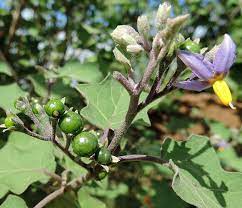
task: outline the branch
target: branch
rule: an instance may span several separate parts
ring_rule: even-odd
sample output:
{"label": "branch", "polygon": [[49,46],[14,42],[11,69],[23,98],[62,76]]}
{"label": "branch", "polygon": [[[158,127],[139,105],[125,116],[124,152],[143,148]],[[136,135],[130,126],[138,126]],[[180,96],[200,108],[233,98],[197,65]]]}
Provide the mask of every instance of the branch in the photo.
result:
{"label": "branch", "polygon": [[25,1],[23,0],[21,0],[19,4],[18,3],[17,7],[15,11],[13,11],[12,16],[12,21],[10,27],[9,26],[8,41],[7,48],[9,48],[11,44],[13,38],[15,34],[17,27],[18,24],[20,19],[22,9],[24,5]]}
{"label": "branch", "polygon": [[138,112],[138,108],[140,95],[143,90],[147,85],[151,76],[157,65],[157,60],[155,59],[155,55],[154,50],[151,50],[150,55],[150,59],[145,71],[143,77],[137,86],[136,89],[133,90],[131,95],[130,96],[130,100],[128,110],[126,114],[124,122],[122,123],[120,127],[114,130],[114,135],[108,148],[110,151],[114,152],[124,134],[126,133],[131,124]]}
{"label": "branch", "polygon": [[111,130],[108,128],[103,131],[103,135],[101,136],[100,141],[101,144],[105,144],[106,140],[107,142],[109,131]]}
{"label": "branch", "polygon": [[43,136],[37,133],[33,132],[26,127],[20,118],[16,115],[15,116],[13,119],[15,123],[24,129],[25,133],[31,136],[44,141],[49,141],[52,139],[49,137]]}
{"label": "branch", "polygon": [[114,135],[108,148],[110,151],[114,152],[124,134],[126,133],[128,129],[131,124],[137,113],[137,111],[139,100],[139,96],[141,95],[131,95],[128,110],[126,114],[124,122],[123,122],[119,128],[114,130]]}
{"label": "branch", "polygon": [[60,196],[66,192],[64,191],[74,190],[78,189],[87,181],[92,177],[90,173],[88,173],[86,174],[74,179],[67,184],[61,187],[55,191],[48,195],[43,199],[36,205],[35,204],[34,208],[42,208],[46,206],[49,203]]}
{"label": "branch", "polygon": [[55,173],[51,172],[46,169],[42,169],[41,172],[42,170],[44,174],[50,177],[59,182],[59,184],[62,184],[62,178],[58,175]]}
{"label": "branch", "polygon": [[61,188],[57,190],[50,194],[42,200],[36,205],[35,204],[34,208],[40,208],[44,207],[49,203],[55,199],[63,194],[65,190],[65,187],[61,187]]}
{"label": "branch", "polygon": [[117,157],[120,159],[119,163],[126,162],[142,161],[150,162],[155,163],[161,164],[162,165],[168,162],[157,157],[146,155],[139,155],[133,154],[135,155],[129,155],[121,156]]}
{"label": "branch", "polygon": [[154,95],[152,99],[148,100],[147,100],[144,102],[139,104],[138,108],[138,112],[140,112],[142,110],[151,103],[160,98],[174,91],[175,90],[177,89],[173,87],[168,87],[166,88],[162,91]]}
{"label": "branch", "polygon": [[113,78],[120,82],[123,86],[128,92],[131,96],[134,90],[134,85],[130,82],[132,81],[127,80],[120,72],[114,71],[113,76]]}

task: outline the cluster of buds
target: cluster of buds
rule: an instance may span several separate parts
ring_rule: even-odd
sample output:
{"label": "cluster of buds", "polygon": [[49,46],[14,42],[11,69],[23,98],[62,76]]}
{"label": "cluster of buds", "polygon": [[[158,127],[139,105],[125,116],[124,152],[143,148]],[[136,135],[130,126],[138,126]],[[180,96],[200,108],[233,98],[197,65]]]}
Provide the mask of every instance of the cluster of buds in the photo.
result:
{"label": "cluster of buds", "polygon": [[[188,90],[200,91],[212,86],[221,103],[234,109],[235,108],[232,103],[232,97],[228,86],[224,79],[228,73],[230,68],[234,62],[235,58],[236,46],[230,36],[226,34],[222,43],[213,47],[210,51],[206,52],[208,48],[200,49],[198,40],[185,39],[179,32],[181,26],[185,23],[189,16],[190,15],[182,15],[174,18],[170,18],[171,6],[169,3],[165,2],[160,5],[156,14],[155,23],[155,28],[151,28],[151,25],[147,16],[143,15],[138,18],[137,23],[137,32],[133,27],[126,25],[120,25],[113,31],[111,35],[116,45],[114,52],[115,58],[129,70],[129,76],[134,70],[131,61],[132,55],[136,55],[142,53],[148,54],[149,62],[149,67],[158,68],[159,66],[159,74],[162,78],[157,77],[158,81],[171,85],[176,88],[180,88]],[[187,80],[179,80],[180,74],[186,67],[190,68],[192,72],[192,76]],[[147,72],[148,75],[142,81],[143,86],[149,84],[149,79],[154,71],[152,70]],[[157,31],[155,35],[151,37],[151,31]],[[182,60],[177,64],[178,59]],[[158,86],[162,86],[161,82]],[[156,88],[157,91],[161,90]]]}

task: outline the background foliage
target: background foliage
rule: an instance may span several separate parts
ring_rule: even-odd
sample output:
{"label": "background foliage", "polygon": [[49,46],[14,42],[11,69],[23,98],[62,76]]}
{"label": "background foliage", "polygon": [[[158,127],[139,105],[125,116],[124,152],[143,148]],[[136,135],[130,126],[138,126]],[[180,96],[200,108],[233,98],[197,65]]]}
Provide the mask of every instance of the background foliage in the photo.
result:
{"label": "background foliage", "polygon": [[[135,25],[137,17],[144,12],[152,17],[154,9],[162,2],[155,0],[66,0],[62,1],[44,0],[2,0],[0,4],[0,48],[1,52],[0,75],[0,115],[2,124],[7,108],[14,110],[13,103],[16,98],[27,93],[35,97],[66,97],[68,105],[73,106],[79,110],[86,105],[84,98],[90,101],[96,99],[91,96],[92,86],[96,86],[102,80],[113,70],[125,70],[114,59],[112,52],[114,46],[109,33],[119,24],[126,24]],[[207,135],[215,148],[216,152],[208,150],[208,156],[217,154],[223,167],[229,171],[242,171],[241,146],[242,142],[241,119],[242,106],[240,102],[242,98],[241,72],[242,58],[242,47],[240,42],[242,38],[241,27],[242,18],[241,14],[242,2],[235,0],[224,1],[220,0],[212,1],[206,0],[175,0],[170,2],[174,7],[172,13],[176,15],[183,13],[191,13],[191,20],[183,31],[184,37],[200,38],[202,47],[210,47],[221,40],[223,33],[229,33],[237,44],[237,59],[228,78],[236,100],[237,110],[233,111],[216,104],[216,99],[209,91],[199,94],[187,92],[176,92],[170,95],[149,112],[149,116],[152,123],[150,127],[146,127],[141,122],[136,122],[122,141],[121,148],[127,147],[129,153],[149,153],[153,155],[160,155],[160,144],[166,136],[171,136],[177,140],[183,140],[193,133]],[[55,184],[42,173],[44,169],[55,170],[60,173],[64,169],[71,169],[73,177],[85,171],[56,150],[50,145],[26,138],[26,135],[19,133],[0,133],[0,159],[0,196],[3,203],[0,207],[13,207],[12,203],[17,207],[32,207],[46,195],[51,192]],[[142,207],[146,208],[167,207],[193,207],[180,199],[171,189],[171,172],[167,169],[158,165],[134,163],[130,165],[126,163],[115,168],[109,177],[100,182],[93,182],[79,191],[76,198],[73,193],[66,194],[48,206],[52,208],[71,207],[75,208],[82,207]],[[111,126],[117,125],[119,117],[112,114],[107,119],[94,122],[96,126],[102,128],[105,120]],[[184,192],[183,181],[175,181],[172,187],[177,194]],[[199,207],[199,200],[188,193],[180,198],[188,198],[188,202]],[[82,110],[84,117],[89,121],[93,119],[89,117],[88,112],[94,110],[90,105]],[[182,161],[181,166],[185,179],[187,176],[186,168]],[[86,86],[80,89],[84,97],[80,97],[75,87]],[[218,161],[211,161],[218,165],[218,172],[226,178],[226,174],[221,172]],[[172,143],[165,147],[171,151],[169,158],[173,158],[172,151]],[[12,189],[6,188],[6,181],[13,184]],[[115,106],[125,107],[125,104],[117,102]],[[104,90],[103,94],[109,98],[109,92]],[[215,186],[211,181],[205,181],[208,185]],[[190,177],[191,181],[203,180]],[[35,66],[44,66],[49,71]],[[19,176],[28,179],[19,181]],[[214,198],[213,194],[207,193],[209,197]],[[20,197],[10,195],[20,193]],[[225,206],[220,204],[212,207]],[[144,62],[138,64],[143,67]],[[48,161],[44,159],[48,154]],[[195,204],[189,200],[196,200]],[[236,204],[229,207],[238,207]],[[178,150],[179,145],[174,145]],[[12,192],[5,196],[8,191]],[[107,113],[107,109],[102,110]]]}

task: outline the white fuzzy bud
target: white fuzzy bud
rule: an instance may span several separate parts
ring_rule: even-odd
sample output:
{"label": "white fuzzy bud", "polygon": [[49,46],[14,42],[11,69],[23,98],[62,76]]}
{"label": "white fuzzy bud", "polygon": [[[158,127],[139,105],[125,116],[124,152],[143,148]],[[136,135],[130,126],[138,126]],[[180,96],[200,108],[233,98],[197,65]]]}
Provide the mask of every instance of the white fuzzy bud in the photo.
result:
{"label": "white fuzzy bud", "polygon": [[[135,29],[128,25],[120,25],[116,27],[116,28],[111,34],[112,39],[114,40],[116,44],[123,45],[127,45],[127,41],[131,40],[132,37],[132,39],[136,42],[140,39],[140,35],[139,34]],[[130,36],[131,38],[129,38],[127,37]]]}
{"label": "white fuzzy bud", "polygon": [[121,39],[122,40],[122,44],[124,45],[137,44],[137,42],[132,36],[128,34],[124,34]]}
{"label": "white fuzzy bud", "polygon": [[116,60],[125,66],[130,68],[131,67],[131,63],[130,62],[125,56],[119,49],[115,47],[115,49],[113,51],[114,55]]}
{"label": "white fuzzy bud", "polygon": [[164,4],[159,5],[159,6],[156,16],[156,24],[157,28],[161,29],[162,28],[164,27],[166,23],[168,18],[169,18],[171,9],[171,5],[167,2],[162,3]]}
{"label": "white fuzzy bud", "polygon": [[143,15],[141,16],[139,16],[137,20],[137,24],[138,32],[146,38],[149,36],[150,28],[149,22],[147,16]]}
{"label": "white fuzzy bud", "polygon": [[137,44],[132,44],[134,45],[128,45],[126,49],[127,49],[127,52],[137,54],[143,51],[144,50],[142,46]]}

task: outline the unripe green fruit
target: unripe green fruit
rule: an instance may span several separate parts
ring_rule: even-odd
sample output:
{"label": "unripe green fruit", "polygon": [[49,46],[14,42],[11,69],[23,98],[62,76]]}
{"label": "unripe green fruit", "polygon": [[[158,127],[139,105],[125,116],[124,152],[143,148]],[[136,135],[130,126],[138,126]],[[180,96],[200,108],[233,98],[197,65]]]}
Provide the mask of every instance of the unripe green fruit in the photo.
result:
{"label": "unripe green fruit", "polygon": [[97,178],[97,180],[102,180],[109,174],[105,171],[100,171],[102,172],[98,173]]}
{"label": "unripe green fruit", "polygon": [[59,122],[59,126],[62,131],[67,134],[72,133],[70,134],[74,134],[80,132],[83,128],[83,122],[81,116],[77,113],[70,111],[66,113],[61,117],[61,118]]}
{"label": "unripe green fruit", "polygon": [[72,146],[74,153],[75,153],[79,156],[84,157],[89,157],[96,152],[96,151],[98,147],[98,141],[97,137],[93,134],[89,132],[81,132],[81,133],[75,136],[72,142]]}
{"label": "unripe green fruit", "polygon": [[38,103],[33,103],[32,106],[32,110],[34,114],[39,114],[41,110],[41,105]]}
{"label": "unripe green fruit", "polygon": [[61,101],[62,100],[56,99],[52,99],[48,101],[44,108],[45,108],[46,113],[50,116],[54,117],[58,117],[62,115],[63,114],[65,110],[65,106],[64,105]]}
{"label": "unripe green fruit", "polygon": [[6,127],[6,128],[10,128],[15,126],[15,124],[13,120],[12,120],[14,117],[14,115],[8,115],[5,119],[4,123]]}
{"label": "unripe green fruit", "polygon": [[106,165],[110,163],[111,163],[112,160],[111,153],[106,147],[102,147],[96,154],[96,160],[101,164]]}
{"label": "unripe green fruit", "polygon": [[182,48],[190,51],[194,53],[199,53],[200,51],[200,45],[199,44],[194,42],[191,40],[186,40],[182,46]]}

